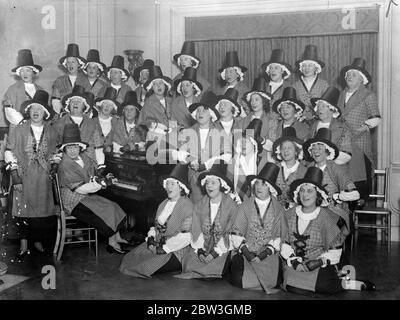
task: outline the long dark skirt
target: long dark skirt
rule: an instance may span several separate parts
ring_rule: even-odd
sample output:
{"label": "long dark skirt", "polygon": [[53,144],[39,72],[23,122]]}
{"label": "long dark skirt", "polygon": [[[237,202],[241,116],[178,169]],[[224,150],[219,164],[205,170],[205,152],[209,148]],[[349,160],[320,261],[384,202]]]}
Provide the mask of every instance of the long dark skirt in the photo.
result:
{"label": "long dark skirt", "polygon": [[[336,267],[331,265],[324,268],[320,268],[315,270],[311,272],[299,272],[295,271],[291,268],[285,266],[285,289],[291,292],[306,295],[312,295],[313,293],[322,294],[334,294],[342,290],[341,281],[337,274]],[[288,280],[288,274],[291,279],[292,280]],[[307,278],[308,274],[310,276],[308,280]],[[312,284],[312,278],[315,281]],[[296,280],[296,274],[298,277]]]}
{"label": "long dark skirt", "polygon": [[[79,204],[72,210],[71,215],[75,217],[81,221],[91,226],[95,227],[100,234],[106,237],[110,237],[116,233],[113,229],[108,226],[104,221],[91,210],[87,207],[81,203],[77,203]],[[117,231],[122,229],[127,219],[123,219],[117,227]]]}
{"label": "long dark skirt", "polygon": [[233,285],[244,289],[257,290],[263,290],[267,293],[272,292],[275,287],[281,282],[280,269],[280,259],[278,255],[272,255],[259,262],[249,262],[244,258],[242,254],[235,254],[232,258],[230,268],[230,272],[226,275],[226,279]]}
{"label": "long dark skirt", "polygon": [[50,241],[54,240],[57,232],[57,216],[47,216],[49,217],[28,218],[14,217],[15,224],[17,228],[18,239],[25,239],[36,242],[45,241]]}

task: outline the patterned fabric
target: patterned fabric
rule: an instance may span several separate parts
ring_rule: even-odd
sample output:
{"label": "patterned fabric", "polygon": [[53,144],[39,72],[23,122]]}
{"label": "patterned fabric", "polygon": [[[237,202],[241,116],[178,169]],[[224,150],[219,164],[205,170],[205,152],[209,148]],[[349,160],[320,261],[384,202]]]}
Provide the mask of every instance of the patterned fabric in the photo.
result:
{"label": "patterned fabric", "polygon": [[[201,234],[203,234],[205,247],[202,249],[208,249],[207,244],[217,243],[222,238],[226,247],[230,247],[229,235],[237,213],[237,204],[228,196],[224,194],[221,201],[219,212],[215,218],[213,225],[210,219],[209,197],[205,195],[194,207],[194,211],[192,229],[192,241],[196,242]],[[221,278],[223,270],[229,251],[207,263],[201,262],[192,247],[186,253],[182,262],[182,274],[175,276],[182,279],[200,278],[205,278],[212,277]]]}
{"label": "patterned fabric", "polygon": [[[308,139],[307,138],[310,134],[310,128],[306,122],[296,121],[290,126],[296,129],[296,136],[304,142]],[[283,120],[281,120],[278,122],[276,135],[278,138],[282,136],[283,126]]]}
{"label": "patterned fabric", "polygon": [[[193,157],[198,159],[201,164],[203,164],[212,157],[231,152],[231,145],[229,139],[220,139],[221,135],[220,131],[215,126],[212,122],[210,125],[210,129],[207,136],[204,148],[201,149],[199,124],[196,124],[190,128],[181,130],[178,136],[178,149],[182,151],[186,151]],[[192,191],[191,196],[193,203],[195,203],[201,199],[204,195],[198,182],[198,177],[202,172],[196,171],[189,167],[188,176],[189,183]]]}
{"label": "patterned fabric", "polygon": [[[21,104],[27,100],[33,98],[29,96],[25,89],[24,83],[21,79],[9,87],[5,93],[2,101],[6,101],[7,104],[12,106],[12,108],[24,114],[24,110],[20,109]],[[15,126],[15,125],[9,123],[5,117],[3,103],[0,106],[0,126],[9,126],[11,132]],[[35,90],[45,90],[35,83]]]}
{"label": "patterned fabric", "polygon": [[[104,95],[105,89],[108,85],[108,83],[104,80],[101,78],[97,78],[93,84],[91,85],[90,86],[90,93],[91,91],[94,95],[95,99],[100,98]],[[90,82],[89,83],[90,85]]]}
{"label": "patterned fabric", "polygon": [[[249,251],[258,254],[265,250],[269,241],[277,238],[281,238],[286,233],[286,229],[284,215],[284,210],[275,197],[271,197],[271,200],[262,219],[258,212],[254,196],[241,203],[243,204],[239,206],[238,212],[232,230],[232,234],[243,237]],[[279,254],[272,255],[259,262],[250,262],[241,254],[236,251],[232,258],[231,273],[236,274],[240,271],[239,264],[243,264],[243,270],[241,274],[235,276],[235,278],[241,277],[241,287],[245,289],[263,290],[269,293],[271,288],[276,287],[279,269]]]}
{"label": "patterned fabric", "polygon": [[235,234],[245,238],[246,244],[249,250],[250,251],[258,254],[264,250],[270,240],[273,240],[282,236],[286,230],[284,216],[284,210],[275,197],[272,196],[270,203],[261,221],[258,214],[254,195],[240,204],[238,211],[232,230],[232,234]]}
{"label": "patterned fabric", "polygon": [[95,136],[99,136],[101,140],[102,141],[98,144],[101,145],[106,148],[107,147],[111,146],[112,148],[112,143],[114,139],[115,131],[116,126],[119,119],[115,117],[112,118],[111,123],[111,131],[105,137],[104,135],[101,127],[100,122],[98,117],[91,119],[94,124],[96,133]]}
{"label": "patterned fabric", "polygon": [[[348,126],[341,118],[337,119],[333,118],[330,123],[329,128],[331,131],[332,136],[331,137],[331,141],[337,146],[340,151],[346,152],[350,154],[352,153],[351,142],[352,137],[350,129]],[[317,131],[317,127],[320,120],[316,120],[312,122],[307,140],[313,138]]]}
{"label": "patterned fabric", "polygon": [[[54,99],[60,99],[60,100],[66,95],[72,93],[72,89],[73,87],[67,74],[66,74],[57,78],[54,82],[52,88],[52,93],[51,98]],[[84,87],[86,92],[90,92],[91,88],[90,84],[86,75],[79,71],[74,85],[79,85],[83,87]]]}
{"label": "patterned fabric", "polygon": [[352,134],[352,141],[357,147],[361,149],[374,165],[374,158],[372,152],[372,146],[371,135],[369,131],[365,131],[361,133],[356,133],[356,130],[360,128],[365,121],[371,118],[380,117],[380,114],[376,95],[373,92],[362,86],[351,96],[347,103],[345,103],[345,97],[348,90],[347,88],[341,92],[338,103],[338,106],[343,114],[341,116],[350,129]]}
{"label": "patterned fabric", "polygon": [[[154,254],[147,248],[147,244],[144,243],[135,248],[123,257],[119,270],[124,274],[136,277],[148,278],[168,262],[172,255],[175,255],[180,262],[182,262],[183,256],[189,249],[186,247],[177,251],[166,254]],[[176,235],[181,232],[186,232],[191,229],[191,226],[193,214],[193,206],[190,200],[185,197],[181,197],[175,206],[167,222],[162,235],[158,234],[157,233],[156,238],[165,237],[166,240]],[[163,210],[168,200],[167,198],[158,207],[155,219],[155,223]]]}
{"label": "patterned fabric", "polygon": [[[21,104],[26,101],[33,98],[29,96],[27,92],[26,93],[24,83],[22,80],[18,80],[8,88],[4,95],[3,100],[3,101],[6,100],[11,107],[16,110],[24,114],[24,110],[20,109]],[[39,90],[44,90],[43,88],[35,83],[34,84],[36,91]]]}
{"label": "patterned fabric", "polygon": [[[284,80],[282,86],[280,87],[273,93],[273,97],[271,101],[270,102],[271,109],[271,113],[273,113],[277,116],[279,115],[272,111],[272,107],[274,103],[282,98],[283,92],[285,88],[291,86],[290,80]],[[267,88],[267,92],[272,94],[270,85],[268,84]]]}
{"label": "patterned fabric", "polygon": [[[348,175],[343,167],[334,163],[333,161],[328,161],[325,169],[324,170],[322,183],[325,187],[328,192],[330,199],[333,194],[345,190],[354,190],[356,189],[355,185]],[[348,229],[350,225],[349,216],[350,213],[347,202],[343,202],[339,204],[331,200],[328,207],[334,212],[344,219],[347,225]]]}
{"label": "patterned fabric", "polygon": [[295,172],[289,174],[289,176],[285,179],[284,177],[283,168],[281,165],[276,184],[281,190],[282,194],[278,196],[278,199],[281,205],[286,208],[289,204],[293,202],[289,194],[290,186],[292,182],[298,179],[300,179],[304,177],[307,170],[307,169],[304,164],[300,162],[299,166]]}
{"label": "patterned fabric", "polygon": [[305,104],[306,108],[303,114],[307,119],[312,119],[314,114],[310,100],[312,98],[318,98],[322,96],[324,92],[328,89],[329,85],[327,81],[322,79],[321,79],[318,74],[309,92],[301,78],[294,82],[293,86],[296,90],[297,98]]}
{"label": "patterned fabric", "polygon": [[[196,122],[191,115],[187,106],[186,105],[185,101],[183,96],[179,95],[173,99],[171,106],[171,117],[175,120],[177,121],[179,127],[188,128],[194,125]],[[199,97],[194,97],[194,99],[193,103],[195,103],[199,101]]]}
{"label": "patterned fabric", "polygon": [[17,126],[11,133],[7,142],[7,149],[11,151],[13,155],[17,160],[18,169],[18,173],[22,181],[22,193],[14,190],[13,194],[12,209],[12,214],[19,217],[27,217],[31,218],[46,217],[55,214],[51,180],[49,175],[50,169],[50,162],[56,152],[56,145],[58,144],[57,135],[54,130],[49,124],[45,122],[41,139],[39,143],[33,142],[34,138],[31,129],[31,120]]}
{"label": "patterned fabric", "polygon": [[211,237],[214,237],[215,244],[219,242],[221,238],[223,238],[225,246],[229,248],[229,236],[237,211],[237,204],[227,195],[223,194],[221,202],[217,216],[215,218],[213,223],[211,223],[209,200],[208,196],[204,196],[194,207],[194,211],[195,215],[192,228],[193,243],[197,240],[201,233],[203,233],[205,245],[210,241]]}
{"label": "patterned fabric", "polygon": [[[87,149],[87,153],[92,159],[96,160],[95,153],[95,148],[103,147],[103,141],[98,131],[95,126],[94,119],[90,119],[88,116],[84,115],[81,123],[79,126],[81,137],[82,142],[88,143],[90,145]],[[53,125],[57,132],[59,136],[61,142],[65,125],[75,123],[69,114],[67,114],[57,120]]]}
{"label": "patterned fabric", "polygon": [[[278,123],[276,115],[270,112],[271,113],[266,113],[264,112],[260,119],[261,119],[262,123],[261,133],[261,137],[266,138],[264,139],[269,139],[273,142],[278,138],[281,136],[277,136],[277,129]],[[251,113],[242,120],[242,130],[245,130],[253,119],[254,119],[253,114]]]}
{"label": "patterned fabric", "polygon": [[168,95],[165,99],[166,107],[163,106],[155,95],[153,94],[146,99],[143,107],[140,113],[138,120],[138,124],[144,124],[149,127],[151,122],[155,122],[160,123],[168,127],[169,125],[169,120],[177,120],[172,117],[171,110],[171,105],[172,99]]}
{"label": "patterned fabric", "polygon": [[317,259],[322,253],[340,246],[344,240],[344,236],[340,229],[337,227],[338,216],[336,215],[328,209],[321,207],[320,212],[316,218],[310,221],[303,233],[300,235],[298,231],[298,218],[295,211],[297,207],[293,207],[286,212],[285,216],[288,229],[285,239],[286,242],[291,245],[294,250],[305,262],[309,260]]}
{"label": "patterned fabric", "polygon": [[[127,92],[132,91],[132,88],[128,85],[122,81],[120,89],[118,91],[116,101],[120,103],[121,104],[125,101],[125,97],[127,93]],[[102,87],[98,94],[99,97],[104,97],[105,92],[109,86],[110,87],[111,87],[111,83],[107,85]]]}
{"label": "patterned fabric", "polygon": [[84,164],[83,169],[78,163],[67,156],[63,156],[62,160],[59,166],[58,172],[62,199],[65,208],[68,213],[71,213],[75,206],[85,198],[85,195],[80,194],[74,191],[79,187],[84,184],[89,182],[91,177],[95,175],[96,163],[87,155],[86,151],[80,154]]}
{"label": "patterned fabric", "polygon": [[122,146],[125,146],[126,144],[130,144],[133,150],[133,145],[141,141],[145,141],[146,137],[141,137],[139,133],[136,131],[136,127],[127,132],[127,130],[124,117],[121,117],[117,119],[117,120],[113,126],[114,133],[113,138],[113,142],[115,142]]}

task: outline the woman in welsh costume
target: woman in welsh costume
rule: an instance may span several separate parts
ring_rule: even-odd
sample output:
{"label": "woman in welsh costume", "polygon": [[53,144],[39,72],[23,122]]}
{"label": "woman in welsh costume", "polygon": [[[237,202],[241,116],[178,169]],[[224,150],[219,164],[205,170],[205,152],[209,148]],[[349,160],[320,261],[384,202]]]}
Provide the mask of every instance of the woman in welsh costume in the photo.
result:
{"label": "woman in welsh costume", "polygon": [[44,252],[42,240],[53,240],[56,232],[57,224],[55,212],[50,174],[52,163],[57,161],[56,156],[57,135],[54,129],[45,120],[49,120],[52,114],[48,104],[49,95],[46,91],[38,90],[32,99],[26,101],[21,104],[21,110],[28,114],[29,120],[17,126],[11,131],[5,154],[5,159],[11,171],[12,185],[12,213],[16,220],[20,241],[20,249],[16,259],[22,259],[29,253],[28,246],[28,240],[33,241],[36,249],[40,252]]}
{"label": "woman in welsh costume", "polygon": [[121,248],[120,243],[127,243],[127,240],[121,238],[119,231],[124,225],[126,218],[126,214],[118,204],[95,194],[98,191],[111,183],[110,178],[102,178],[101,180],[95,176],[95,171],[97,164],[86,153],[87,144],[81,141],[79,128],[77,124],[66,124],[64,129],[63,140],[59,149],[64,153],[58,169],[62,200],[67,213],[86,223],[95,227],[100,233],[108,238],[107,252],[122,254],[127,253]]}
{"label": "woman in welsh costume", "polygon": [[191,246],[184,256],[182,264],[183,268],[182,274],[175,276],[183,279],[202,278],[213,279],[222,277],[229,262],[229,251],[233,248],[229,239],[229,235],[237,212],[237,204],[228,194],[231,190],[230,182],[226,177],[226,172],[227,166],[223,163],[214,163],[211,169],[200,174],[198,179],[201,186],[205,189],[206,195],[194,206],[193,223],[191,231],[192,239]]}
{"label": "woman in welsh costume", "polygon": [[267,293],[272,293],[276,290],[272,289],[281,283],[280,271],[280,259],[279,254],[281,238],[284,231],[284,210],[277,200],[277,195],[280,194],[280,188],[275,184],[279,172],[279,168],[276,164],[269,162],[264,167],[258,175],[251,175],[247,177],[249,183],[252,187],[254,194],[240,205],[231,235],[232,242],[235,249],[235,253],[232,258],[230,269],[227,278],[233,285],[244,289],[263,290]]}
{"label": "woman in welsh costume", "polygon": [[368,281],[339,279],[337,264],[341,261],[342,251],[342,245],[345,235],[338,226],[339,217],[327,208],[328,202],[328,193],[322,185],[323,181],[323,171],[316,167],[309,167],[303,179],[298,179],[292,183],[291,188],[293,199],[298,205],[290,209],[285,215],[288,229],[281,248],[281,255],[286,261],[284,265],[284,282],[283,286],[285,290],[297,293],[306,294],[320,293],[325,294],[333,294],[345,289],[374,290],[375,286]]}
{"label": "woman in welsh costume", "polygon": [[187,181],[188,169],[187,165],[179,164],[172,171],[170,175],[163,181],[163,186],[167,193],[168,197],[159,206],[155,218],[155,226],[150,228],[145,242],[134,249],[125,256],[122,261],[119,270],[124,274],[136,277],[149,278],[156,273],[176,271],[181,271],[181,262],[184,254],[188,248],[191,238],[190,231],[192,223],[193,207],[192,202],[188,199],[189,189],[189,184]]}

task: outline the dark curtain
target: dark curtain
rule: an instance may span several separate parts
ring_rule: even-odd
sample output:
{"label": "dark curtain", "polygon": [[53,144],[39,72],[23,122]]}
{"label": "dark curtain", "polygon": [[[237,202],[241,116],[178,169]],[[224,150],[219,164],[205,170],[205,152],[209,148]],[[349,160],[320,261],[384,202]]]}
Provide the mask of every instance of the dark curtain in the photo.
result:
{"label": "dark curtain", "polygon": [[[254,78],[264,71],[261,68],[261,64],[269,60],[272,50],[279,48],[285,51],[287,62],[294,67],[295,61],[301,57],[305,47],[308,44],[315,44],[318,48],[318,54],[320,59],[325,62],[325,67],[320,75],[332,85],[338,84],[338,76],[341,68],[346,65],[350,64],[355,57],[362,57],[366,59],[367,63],[366,67],[372,76],[373,81],[369,88],[376,92],[377,66],[377,33],[356,33],[351,34],[320,36],[306,36],[284,37],[265,39],[221,40],[195,41],[196,54],[202,61],[199,71],[205,78],[209,80],[213,88],[216,88],[221,80],[218,71],[224,61],[226,52],[234,50],[238,51],[239,60],[242,65],[248,68],[244,80],[251,89]],[[291,81],[296,80],[292,76]]]}

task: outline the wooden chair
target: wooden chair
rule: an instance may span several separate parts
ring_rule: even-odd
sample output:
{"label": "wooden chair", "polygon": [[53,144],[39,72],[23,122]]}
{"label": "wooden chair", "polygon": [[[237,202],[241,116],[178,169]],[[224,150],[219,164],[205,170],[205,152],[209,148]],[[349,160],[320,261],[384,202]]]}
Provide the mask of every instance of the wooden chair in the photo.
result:
{"label": "wooden chair", "polygon": [[[82,227],[83,222],[81,222],[76,218],[74,216],[68,215],[65,212],[62,200],[61,195],[57,173],[53,179],[53,183],[55,183],[55,188],[56,197],[59,207],[60,211],[58,215],[58,221],[57,236],[53,253],[56,257],[57,261],[60,261],[65,245],[69,244],[84,243],[88,243],[89,251],[93,242],[95,246],[95,256],[97,261],[98,253],[98,236],[97,231],[94,227],[88,226]],[[79,237],[83,237],[80,240],[73,232],[80,232]],[[94,232],[94,237],[92,236],[92,232]]]}
{"label": "wooden chair", "polygon": [[[364,228],[369,229],[382,230],[381,239],[382,243],[386,242],[388,252],[390,252],[391,246],[391,211],[388,207],[388,189],[389,183],[388,168],[384,169],[374,170],[374,176],[372,180],[372,192],[369,196],[366,206],[362,209],[356,210],[354,212],[355,240],[355,246],[357,243],[358,233],[358,229]],[[359,223],[359,216],[375,216],[375,223]],[[382,185],[377,182],[383,181]],[[371,205],[368,203],[374,203]]]}

